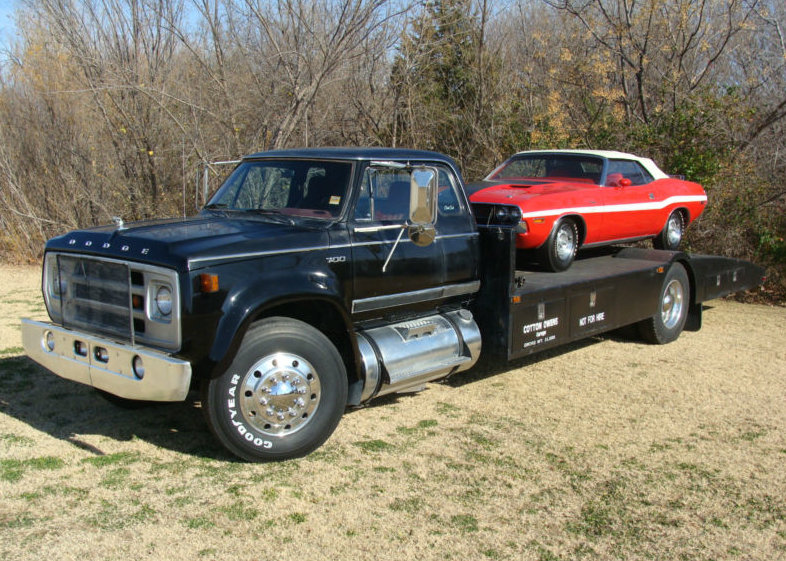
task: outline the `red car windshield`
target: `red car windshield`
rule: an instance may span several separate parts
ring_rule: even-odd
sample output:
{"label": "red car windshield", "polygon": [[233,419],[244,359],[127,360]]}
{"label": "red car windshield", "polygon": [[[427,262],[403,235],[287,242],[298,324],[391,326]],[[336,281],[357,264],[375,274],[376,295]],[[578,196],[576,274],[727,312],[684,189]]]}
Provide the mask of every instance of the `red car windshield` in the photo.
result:
{"label": "red car windshield", "polygon": [[532,154],[512,157],[507,161],[492,175],[487,178],[492,180],[534,178],[543,179],[577,180],[583,182],[600,183],[603,166],[603,162],[601,158],[580,155],[558,154]]}

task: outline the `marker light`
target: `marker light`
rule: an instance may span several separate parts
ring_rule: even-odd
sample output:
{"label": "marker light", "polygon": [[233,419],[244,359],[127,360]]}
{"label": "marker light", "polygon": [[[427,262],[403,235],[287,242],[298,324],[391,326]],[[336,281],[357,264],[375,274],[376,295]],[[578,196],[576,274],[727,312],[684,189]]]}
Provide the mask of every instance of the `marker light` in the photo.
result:
{"label": "marker light", "polygon": [[144,365],[143,360],[139,355],[135,355],[133,359],[132,364],[134,375],[141,381],[144,377],[145,373],[145,369]]}
{"label": "marker light", "polygon": [[218,275],[213,275],[204,273],[199,275],[199,288],[202,293],[214,293],[219,291],[219,280]]}

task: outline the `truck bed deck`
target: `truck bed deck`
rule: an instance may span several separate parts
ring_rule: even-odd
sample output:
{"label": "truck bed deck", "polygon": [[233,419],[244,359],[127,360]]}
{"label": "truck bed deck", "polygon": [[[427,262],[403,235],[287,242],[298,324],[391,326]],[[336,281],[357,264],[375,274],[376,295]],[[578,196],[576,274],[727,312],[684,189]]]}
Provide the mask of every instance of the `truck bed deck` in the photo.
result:
{"label": "truck bed deck", "polygon": [[747,262],[728,258],[686,254],[682,252],[657,250],[646,248],[613,246],[581,252],[568,270],[557,273],[545,271],[526,261],[526,256],[516,251],[512,233],[500,230],[481,233],[485,272],[475,312],[487,333],[494,334],[483,341],[486,351],[510,360],[585,337],[642,321],[660,311],[660,296],[666,272],[678,261],[686,268],[691,282],[687,329],[698,329],[701,324],[701,302],[761,284],[764,270]]}
{"label": "truck bed deck", "polygon": [[669,262],[674,252],[614,246],[580,254],[568,270],[557,273],[545,271],[521,260],[517,262],[513,281],[515,287],[525,293],[559,287],[569,287],[589,281],[595,282],[610,277],[615,277],[653,268],[653,263]]}

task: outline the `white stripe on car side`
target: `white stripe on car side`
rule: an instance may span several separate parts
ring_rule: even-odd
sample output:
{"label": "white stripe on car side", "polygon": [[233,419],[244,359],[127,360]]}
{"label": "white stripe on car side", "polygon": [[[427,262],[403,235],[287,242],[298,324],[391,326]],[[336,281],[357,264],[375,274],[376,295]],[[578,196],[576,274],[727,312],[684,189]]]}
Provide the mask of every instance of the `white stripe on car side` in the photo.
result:
{"label": "white stripe on car side", "polygon": [[604,205],[581,207],[569,207],[549,210],[528,212],[522,214],[522,219],[527,218],[553,216],[557,216],[569,213],[577,213],[581,214],[623,212],[653,210],[658,210],[674,204],[693,202],[703,202],[707,200],[706,195],[702,196],[697,195],[695,196],[675,196],[659,201],[643,203],[636,203],[612,205]]}

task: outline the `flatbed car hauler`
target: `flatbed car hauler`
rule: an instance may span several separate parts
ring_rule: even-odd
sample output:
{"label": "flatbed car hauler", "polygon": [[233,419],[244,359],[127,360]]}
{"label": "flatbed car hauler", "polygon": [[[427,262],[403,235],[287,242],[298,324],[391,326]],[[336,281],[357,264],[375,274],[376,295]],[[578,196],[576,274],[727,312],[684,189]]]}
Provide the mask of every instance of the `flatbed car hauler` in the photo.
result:
{"label": "flatbed car hauler", "polygon": [[119,401],[183,401],[191,388],[198,388],[209,427],[229,451],[249,461],[288,459],[310,453],[331,435],[347,406],[359,406],[380,395],[411,390],[473,367],[482,352],[513,359],[633,323],[648,342],[663,344],[676,339],[683,329],[699,329],[704,301],[761,284],[764,270],[746,261],[630,247],[616,247],[580,256],[568,271],[556,274],[518,268],[514,236],[519,220],[517,208],[503,204],[470,206],[459,171],[451,158],[432,152],[391,149],[302,149],[259,153],[245,157],[200,213],[192,218],[107,226],[71,232],[48,241],[44,258],[43,291],[51,322],[23,321],[23,340],[27,355],[59,376],[91,386]]}

